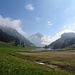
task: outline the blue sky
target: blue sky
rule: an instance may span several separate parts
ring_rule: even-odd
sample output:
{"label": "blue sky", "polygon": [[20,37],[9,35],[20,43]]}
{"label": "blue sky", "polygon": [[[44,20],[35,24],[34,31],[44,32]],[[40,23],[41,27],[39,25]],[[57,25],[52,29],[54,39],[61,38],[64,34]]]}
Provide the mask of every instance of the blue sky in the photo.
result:
{"label": "blue sky", "polygon": [[[33,34],[37,32],[39,32],[45,35],[45,42],[48,38],[49,40],[47,41],[52,41],[49,39],[54,39],[52,38],[57,39],[59,37],[60,37],[61,34],[65,32],[74,32],[75,30],[74,26],[75,28],[75,0],[0,0],[0,25],[8,26],[16,29],[21,33],[25,35],[26,36]],[[8,25],[9,24],[11,25]],[[54,38],[55,37],[57,38]]]}

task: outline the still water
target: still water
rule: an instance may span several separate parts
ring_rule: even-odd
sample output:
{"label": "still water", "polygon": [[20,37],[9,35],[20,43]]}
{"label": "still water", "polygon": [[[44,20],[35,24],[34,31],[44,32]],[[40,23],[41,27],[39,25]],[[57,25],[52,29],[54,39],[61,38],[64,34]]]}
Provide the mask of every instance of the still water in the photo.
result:
{"label": "still water", "polygon": [[35,49],[37,50],[53,50],[49,48],[46,49],[42,47],[38,48]]}

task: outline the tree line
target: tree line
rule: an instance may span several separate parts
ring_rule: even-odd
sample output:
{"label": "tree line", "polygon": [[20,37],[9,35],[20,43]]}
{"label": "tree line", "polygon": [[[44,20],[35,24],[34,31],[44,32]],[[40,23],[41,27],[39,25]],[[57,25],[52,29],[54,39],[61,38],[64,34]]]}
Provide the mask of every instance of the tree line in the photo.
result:
{"label": "tree line", "polygon": [[17,46],[20,44],[21,44],[24,48],[25,44],[22,40],[21,42],[20,39],[15,37],[16,36],[9,35],[4,32],[1,30],[0,31],[0,41],[6,42],[7,43],[14,42],[14,45]]}

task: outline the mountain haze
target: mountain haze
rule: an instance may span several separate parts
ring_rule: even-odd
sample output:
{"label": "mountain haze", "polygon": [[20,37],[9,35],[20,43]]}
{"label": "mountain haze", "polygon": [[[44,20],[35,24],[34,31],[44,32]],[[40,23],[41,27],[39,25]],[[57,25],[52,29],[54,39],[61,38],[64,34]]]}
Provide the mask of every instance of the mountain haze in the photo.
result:
{"label": "mountain haze", "polygon": [[[33,45],[30,41],[18,32],[17,31],[17,30],[7,27],[0,26],[0,31],[1,31],[9,36],[11,36],[15,38],[17,38],[22,42],[23,42],[27,45]],[[6,36],[6,38],[7,38],[7,37]]]}
{"label": "mountain haze", "polygon": [[37,46],[42,47],[40,46],[44,46],[42,43],[42,37],[43,37],[45,36],[40,33],[35,33],[37,34],[31,35],[27,38],[31,41],[31,42]]}
{"label": "mountain haze", "polygon": [[62,48],[73,45],[75,44],[75,33],[65,33],[60,36],[62,37],[48,45],[48,47],[52,48],[53,49],[57,49]]}

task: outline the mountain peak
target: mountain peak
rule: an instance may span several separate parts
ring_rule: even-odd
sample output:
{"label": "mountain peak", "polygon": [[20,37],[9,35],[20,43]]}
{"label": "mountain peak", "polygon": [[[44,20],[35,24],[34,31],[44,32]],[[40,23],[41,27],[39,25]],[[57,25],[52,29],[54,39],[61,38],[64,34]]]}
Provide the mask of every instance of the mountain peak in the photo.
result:
{"label": "mountain peak", "polygon": [[44,35],[40,34],[42,33],[37,32],[36,34],[32,35],[29,36],[28,39],[37,46],[41,47],[45,46],[42,44],[42,40],[41,40]]}
{"label": "mountain peak", "polygon": [[75,33],[71,32],[67,33],[63,33],[61,36],[61,38],[71,38],[75,37]]}
{"label": "mountain peak", "polygon": [[37,38],[42,38],[44,36],[42,34],[38,32],[38,33],[35,34],[35,36],[39,37]]}

